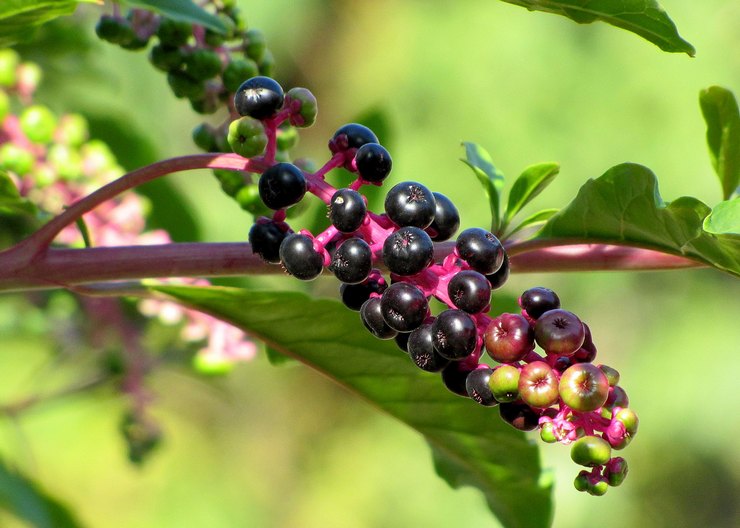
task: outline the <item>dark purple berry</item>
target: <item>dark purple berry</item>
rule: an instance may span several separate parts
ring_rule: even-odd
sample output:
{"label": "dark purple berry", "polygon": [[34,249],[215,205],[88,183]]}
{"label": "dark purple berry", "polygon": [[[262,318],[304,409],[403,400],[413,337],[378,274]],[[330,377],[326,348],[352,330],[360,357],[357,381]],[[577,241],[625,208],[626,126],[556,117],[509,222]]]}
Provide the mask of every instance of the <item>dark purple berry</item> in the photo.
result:
{"label": "dark purple berry", "polygon": [[329,267],[330,271],[343,283],[354,284],[360,283],[367,279],[372,269],[372,252],[369,245],[363,240],[359,238],[350,238],[342,243],[333,254],[331,263]]}
{"label": "dark purple berry", "polygon": [[370,143],[379,143],[377,136],[368,128],[362,125],[354,123],[350,123],[339,128],[335,133],[329,143],[329,147],[332,153],[343,152],[352,149],[358,149],[364,145]]}
{"label": "dark purple berry", "polygon": [[452,362],[442,370],[441,376],[443,383],[447,389],[456,394],[464,397],[468,397],[466,385],[467,376],[476,368],[467,365],[463,362]]}
{"label": "dark purple berry", "polygon": [[374,293],[382,293],[387,287],[385,280],[379,277],[372,276],[365,281],[359,284],[342,284],[340,288],[340,294],[343,304],[352,311],[360,311],[361,307],[370,297]]}
{"label": "dark purple berry", "polygon": [[519,402],[513,402],[511,403],[501,403],[499,407],[500,416],[508,423],[518,430],[525,431],[531,431],[538,427],[539,414],[532,409],[527,404]]}
{"label": "dark purple berry", "polygon": [[450,199],[441,193],[433,192],[435,203],[434,221],[427,227],[426,231],[434,241],[444,241],[453,236],[458,229],[460,224],[460,217],[457,209]]}
{"label": "dark purple berry", "polygon": [[489,367],[480,367],[469,373],[466,379],[466,390],[471,399],[484,406],[495,406],[499,403],[494,397],[489,384],[490,378],[493,372]]}
{"label": "dark purple berry", "polygon": [[558,389],[558,377],[554,370],[546,363],[542,361],[535,361],[524,366],[521,370],[518,385],[518,390],[521,398],[524,402],[532,407],[539,408],[545,408],[549,407],[558,401],[559,394]]}
{"label": "dark purple berry", "polygon": [[370,297],[362,306],[360,310],[361,319],[366,328],[376,337],[384,340],[393,339],[398,333],[387,325],[382,315],[380,301],[380,297]]}
{"label": "dark purple berry", "polygon": [[411,358],[418,367],[428,372],[439,372],[451,362],[447,359],[442,357],[434,348],[432,341],[432,323],[421,326],[408,334],[407,350]]}
{"label": "dark purple berry", "polygon": [[502,363],[512,363],[524,359],[534,348],[534,332],[526,319],[518,314],[503,313],[490,322],[484,333],[484,344],[489,355],[495,360]]}
{"label": "dark purple berry", "polygon": [[395,336],[394,340],[399,349],[404,352],[408,353],[408,341],[411,334],[403,332],[405,333],[399,333]]}
{"label": "dark purple berry", "polygon": [[392,160],[390,155],[386,149],[377,143],[366,143],[359,148],[355,155],[355,163],[358,172],[362,179],[368,182],[375,183],[379,183],[386,179],[390,172],[392,167]]}
{"label": "dark purple berry", "polygon": [[487,279],[491,285],[492,290],[495,290],[503,286],[508,279],[510,272],[510,266],[508,254],[505,253],[503,261],[500,267],[497,271],[492,274],[485,275]]}
{"label": "dark purple berry", "polygon": [[433,261],[434,251],[433,243],[427,234],[421,229],[409,226],[401,228],[386,238],[383,247],[382,255],[384,263],[392,273],[403,276],[415,275],[423,270]]}
{"label": "dark purple berry", "polygon": [[332,224],[342,233],[351,233],[357,230],[362,224],[365,218],[367,211],[366,204],[362,196],[358,191],[348,188],[344,188],[336,191],[332,197],[329,206],[329,218]]}
{"label": "dark purple berry", "polygon": [[541,287],[535,287],[527,290],[522,294],[519,300],[519,304],[527,313],[532,319],[538,319],[544,312],[555,309],[560,308],[560,302],[559,298],[555,292],[547,288]]}
{"label": "dark purple berry", "polygon": [[399,332],[410,332],[419,327],[426,318],[428,310],[428,302],[426,297],[420,289],[412,284],[404,282],[396,282],[386,289],[381,298],[381,309],[386,322],[390,327]]}
{"label": "dark purple berry", "polygon": [[307,183],[302,171],[297,167],[290,163],[278,163],[268,168],[261,176],[258,184],[260,196],[265,205],[271,209],[277,210],[291,206],[299,202],[305,194],[307,189]]}
{"label": "dark purple berry", "polygon": [[280,245],[279,253],[281,263],[290,274],[301,280],[312,280],[319,276],[323,269],[323,256],[313,248],[313,240],[307,236],[299,233],[295,233],[286,237]]}
{"label": "dark purple berry", "polygon": [[489,283],[485,276],[473,270],[464,270],[457,273],[449,282],[447,290],[450,298],[456,307],[466,312],[473,314],[483,311],[490,303],[491,288]]}
{"label": "dark purple berry", "polygon": [[435,212],[435,198],[431,191],[420,183],[408,181],[397,184],[387,193],[384,204],[386,213],[393,222],[400,226],[413,226],[423,229],[429,226],[433,221]]}
{"label": "dark purple berry", "polygon": [[280,225],[272,221],[258,222],[252,226],[249,232],[248,239],[254,253],[258,255],[264,260],[269,263],[276,264],[280,263],[280,257],[279,252],[281,243],[290,232],[285,224]]}
{"label": "dark purple berry", "polygon": [[432,326],[432,333],[434,348],[444,357],[454,361],[463,359],[475,351],[477,340],[477,326],[471,316],[461,310],[448,309],[440,313]]}
{"label": "dark purple berry", "polygon": [[534,329],[536,342],[547,354],[567,356],[573,355],[583,344],[585,337],[585,330],[579,318],[569,311],[558,309],[554,309],[544,313],[538,318]]}
{"label": "dark purple berry", "polygon": [[256,76],[244,81],[237,90],[234,99],[235,110],[242,116],[249,116],[260,120],[273,117],[282,106],[284,101],[284,93],[282,88],[275,80],[268,77],[260,76]]}
{"label": "dark purple berry", "polygon": [[480,228],[470,228],[465,230],[457,237],[456,248],[459,255],[464,260],[474,269],[486,275],[495,273],[500,267],[503,261],[505,252],[503,247],[497,237],[488,231]]}
{"label": "dark purple berry", "polygon": [[586,323],[582,323],[585,331],[584,342],[572,357],[574,362],[583,363],[591,363],[595,358],[597,353],[597,349],[593,342],[590,329]]}

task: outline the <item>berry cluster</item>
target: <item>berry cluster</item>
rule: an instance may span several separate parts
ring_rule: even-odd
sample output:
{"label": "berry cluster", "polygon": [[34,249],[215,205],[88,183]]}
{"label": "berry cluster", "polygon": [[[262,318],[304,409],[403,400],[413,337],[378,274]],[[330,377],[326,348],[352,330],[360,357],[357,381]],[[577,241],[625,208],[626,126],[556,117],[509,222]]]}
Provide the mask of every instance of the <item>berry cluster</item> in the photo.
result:
{"label": "berry cluster", "polygon": [[[260,173],[258,191],[260,199],[273,213],[259,218],[248,233],[253,251],[269,263],[278,264],[299,280],[314,280],[326,268],[341,281],[341,299],[348,308],[359,312],[364,326],[379,339],[393,339],[420,369],[439,373],[446,388],[485,406],[498,406],[501,417],[515,428],[526,431],[539,428],[543,441],[572,444],[572,460],[591,469],[578,474],[575,486],[596,496],[621,483],[628,468],[623,458],[611,456],[611,450],[625,447],[637,431],[637,416],[628,407],[627,393],[618,385],[619,373],[610,367],[592,364],[597,353],[588,326],[572,313],[561,308],[557,294],[541,287],[526,290],[519,299],[521,312],[489,316],[491,292],[504,284],[509,274],[509,260],[503,245],[493,233],[479,228],[466,229],[457,236],[454,251],[440,260],[435,259],[434,242],[450,239],[457,231],[461,220],[455,205],[446,197],[413,180],[395,184],[386,195],[383,215],[370,211],[360,190],[367,185],[381,185],[392,169],[391,156],[371,130],[357,123],[340,127],[328,142],[332,157],[319,169],[311,173],[292,163],[275,159],[276,130],[286,120],[297,126],[309,126],[316,116],[316,101],[307,90],[297,87],[285,94],[279,84],[267,77],[254,77],[241,84],[233,102],[241,117],[230,125],[228,138],[234,152],[250,159],[250,167]],[[331,225],[318,235],[303,229],[295,233],[285,221],[287,209],[298,204],[308,192],[325,201]],[[326,173],[341,166],[356,176],[347,187],[336,189],[325,181]],[[443,302],[448,308],[434,316],[430,309],[431,297]],[[499,366],[481,363],[484,350]],[[390,274],[385,278],[378,266],[381,262]]]}

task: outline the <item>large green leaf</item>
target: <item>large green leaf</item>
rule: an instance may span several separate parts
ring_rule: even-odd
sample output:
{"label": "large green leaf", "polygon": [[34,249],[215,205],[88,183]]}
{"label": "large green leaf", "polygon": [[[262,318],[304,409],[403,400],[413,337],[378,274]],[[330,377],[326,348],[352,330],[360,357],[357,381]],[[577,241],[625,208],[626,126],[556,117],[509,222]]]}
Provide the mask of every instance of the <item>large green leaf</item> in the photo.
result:
{"label": "large green leaf", "polygon": [[68,509],[61,502],[45,493],[39,486],[18,472],[9,468],[4,462],[0,460],[0,507],[28,523],[29,526],[37,528],[78,528],[82,526]]}
{"label": "large green leaf", "polygon": [[124,2],[133,6],[151,10],[176,20],[200,25],[222,34],[227,33],[228,28],[224,20],[209,12],[197,5],[191,0],[124,0]]}
{"label": "large green leaf", "polygon": [[504,224],[507,225],[516,214],[528,203],[545,189],[559,173],[559,164],[555,163],[541,163],[526,168],[520,176],[515,181],[509,193],[507,207],[504,219]]}
{"label": "large green leaf", "polygon": [[628,163],[613,167],[600,177],[584,184],[573,201],[549,220],[535,238],[539,240],[550,240],[563,242],[608,243],[635,246],[687,257],[740,276],[740,236],[731,234],[713,234],[702,229],[704,220],[712,210],[706,205],[693,197],[683,197],[667,204],[661,198],[656,177],[647,167]]}
{"label": "large green leaf", "polygon": [[0,47],[5,47],[27,38],[33,34],[32,30],[38,26],[55,18],[73,13],[78,3],[91,2],[95,0],[1,0],[0,5]]}
{"label": "large green leaf", "polygon": [[437,376],[420,371],[393,343],[375,340],[361,325],[358,315],[332,300],[312,299],[299,292],[265,292],[213,287],[207,288],[164,286],[153,286],[152,290],[166,294],[183,303],[236,325],[282,353],[293,357],[331,378],[344,387],[420,432],[432,446],[438,471],[452,485],[474,485],[482,490],[492,511],[506,527],[536,528],[550,526],[552,513],[551,484],[542,479],[537,447],[522,434],[500,420],[496,409],[482,407],[448,392]]}
{"label": "large green leaf", "polygon": [[719,86],[712,86],[700,92],[700,106],[707,125],[707,140],[713,165],[722,185],[723,199],[728,199],[736,190],[740,182],[740,111],[736,100],[732,92]]}
{"label": "large green leaf", "polygon": [[710,214],[705,219],[703,225],[704,230],[710,233],[722,235],[740,235],[740,197],[721,202],[715,206]]}
{"label": "large green leaf", "polygon": [[466,158],[461,160],[472,169],[485,191],[489,204],[491,215],[491,229],[494,233],[498,232],[501,225],[500,202],[500,194],[504,181],[504,176],[494,166],[490,155],[487,151],[475,143],[469,142],[463,142],[462,144],[465,148]]}
{"label": "large green leaf", "polygon": [[537,10],[562,15],[582,24],[602,21],[634,33],[659,46],[662,50],[670,52],[682,52],[693,56],[695,51],[692,45],[681,38],[678,33],[675,25],[656,0],[501,0],[505,2],[525,7],[530,10]]}

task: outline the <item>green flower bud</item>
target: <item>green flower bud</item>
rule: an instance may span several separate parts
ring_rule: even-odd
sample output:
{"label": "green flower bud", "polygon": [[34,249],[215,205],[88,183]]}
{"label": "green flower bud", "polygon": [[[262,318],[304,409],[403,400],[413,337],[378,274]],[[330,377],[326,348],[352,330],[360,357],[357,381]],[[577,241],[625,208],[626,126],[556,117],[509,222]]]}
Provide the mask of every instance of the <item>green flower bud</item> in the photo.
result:
{"label": "green flower bud", "polygon": [[222,76],[224,85],[227,91],[231,93],[235,93],[244,81],[258,75],[259,71],[257,65],[253,60],[247,59],[234,59],[225,68]]}
{"label": "green flower bud", "polygon": [[57,123],[57,119],[53,112],[47,107],[42,105],[34,105],[25,109],[21,114],[19,120],[21,129],[28,139],[35,143],[44,144],[49,143],[53,138]]}
{"label": "green flower bud", "polygon": [[179,98],[185,98],[196,99],[202,97],[205,93],[205,87],[203,82],[192,78],[184,72],[176,71],[170,71],[167,76],[167,80],[174,95]]}
{"label": "green flower bud", "polygon": [[205,80],[214,77],[220,73],[222,69],[222,63],[218,54],[212,50],[204,49],[197,49],[185,58],[185,63],[186,73],[192,78],[198,80]]}
{"label": "green flower bud", "polygon": [[226,194],[234,198],[237,194],[246,184],[245,178],[242,172],[219,169],[215,169],[213,172],[216,177],[219,181],[222,189]]}
{"label": "green flower bud", "polygon": [[258,63],[263,59],[266,49],[266,40],[264,35],[259,29],[251,29],[246,32],[244,42],[246,55],[253,60]]}
{"label": "green flower bud", "polygon": [[0,144],[0,169],[10,171],[22,176],[26,175],[34,168],[35,158],[30,152],[12,143]]}
{"label": "green flower bud", "polygon": [[184,55],[179,47],[172,47],[160,44],[152,47],[149,57],[151,63],[157,68],[166,72],[179,69],[184,62]]}
{"label": "green flower bud", "polygon": [[194,128],[192,132],[192,138],[195,144],[202,150],[208,152],[212,152],[216,151],[216,131],[214,127],[206,123],[201,123]]}
{"label": "green flower bud", "polygon": [[187,44],[188,40],[192,34],[192,24],[162,17],[156,33],[162,44],[170,46],[179,46]]}
{"label": "green flower bud", "polygon": [[10,87],[15,85],[16,81],[16,69],[20,61],[20,58],[17,52],[11,49],[0,49],[0,86]]}
{"label": "green flower bud", "polygon": [[54,144],[49,149],[47,155],[47,159],[50,164],[57,172],[60,178],[67,180],[73,180],[79,178],[82,174],[82,158],[77,150],[63,144]]}
{"label": "green flower bud", "polygon": [[55,135],[57,141],[71,146],[78,147],[84,143],[88,139],[89,133],[87,120],[81,114],[66,114],[60,119],[57,131]]}
{"label": "green flower bud", "polygon": [[263,55],[262,60],[258,61],[258,66],[260,75],[268,77],[274,77],[275,62],[274,58],[272,54],[269,50],[265,50]]}

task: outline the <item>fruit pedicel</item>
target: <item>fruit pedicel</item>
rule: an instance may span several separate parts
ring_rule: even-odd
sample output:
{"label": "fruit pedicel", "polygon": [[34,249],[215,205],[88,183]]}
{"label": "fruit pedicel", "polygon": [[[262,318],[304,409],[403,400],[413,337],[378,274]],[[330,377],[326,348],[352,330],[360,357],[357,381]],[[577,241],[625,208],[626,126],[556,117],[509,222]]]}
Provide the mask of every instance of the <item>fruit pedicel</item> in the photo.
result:
{"label": "fruit pedicel", "polygon": [[[248,234],[253,251],[268,263],[278,264],[299,280],[313,280],[327,268],[341,281],[340,293],[344,305],[358,312],[366,329],[379,339],[392,339],[422,371],[440,373],[444,385],[454,393],[487,407],[498,407],[501,418],[521,431],[538,429],[543,442],[570,444],[572,461],[585,467],[574,480],[575,489],[602,496],[610,486],[619,486],[627,474],[626,460],[611,453],[627,446],[637,431],[638,417],[628,406],[627,394],[619,385],[619,373],[609,366],[593,364],[597,352],[589,327],[571,312],[562,308],[556,292],[540,286],[526,290],[519,298],[520,313],[489,314],[491,293],[503,285],[509,274],[509,260],[503,245],[493,233],[479,228],[464,229],[457,237],[453,251],[436,262],[433,243],[450,239],[458,230],[461,221],[455,205],[446,197],[413,180],[395,184],[387,193],[382,215],[369,210],[361,190],[369,185],[381,186],[392,170],[392,157],[369,128],[355,123],[341,126],[329,140],[330,159],[313,173],[289,162],[276,160],[278,127],[285,122],[300,128],[312,125],[317,115],[316,99],[306,88],[294,88],[286,93],[276,81],[263,75],[245,80],[236,91],[233,105],[240,117],[229,125],[228,141],[234,152],[253,161],[253,167],[265,167],[258,180],[259,197],[273,214],[258,218]],[[308,192],[326,203],[331,226],[316,235],[307,230],[293,231],[286,221],[286,209],[298,204]],[[324,180],[327,173],[341,166],[356,176],[353,182],[338,190]],[[433,317],[428,303],[433,296],[448,308]]]}

